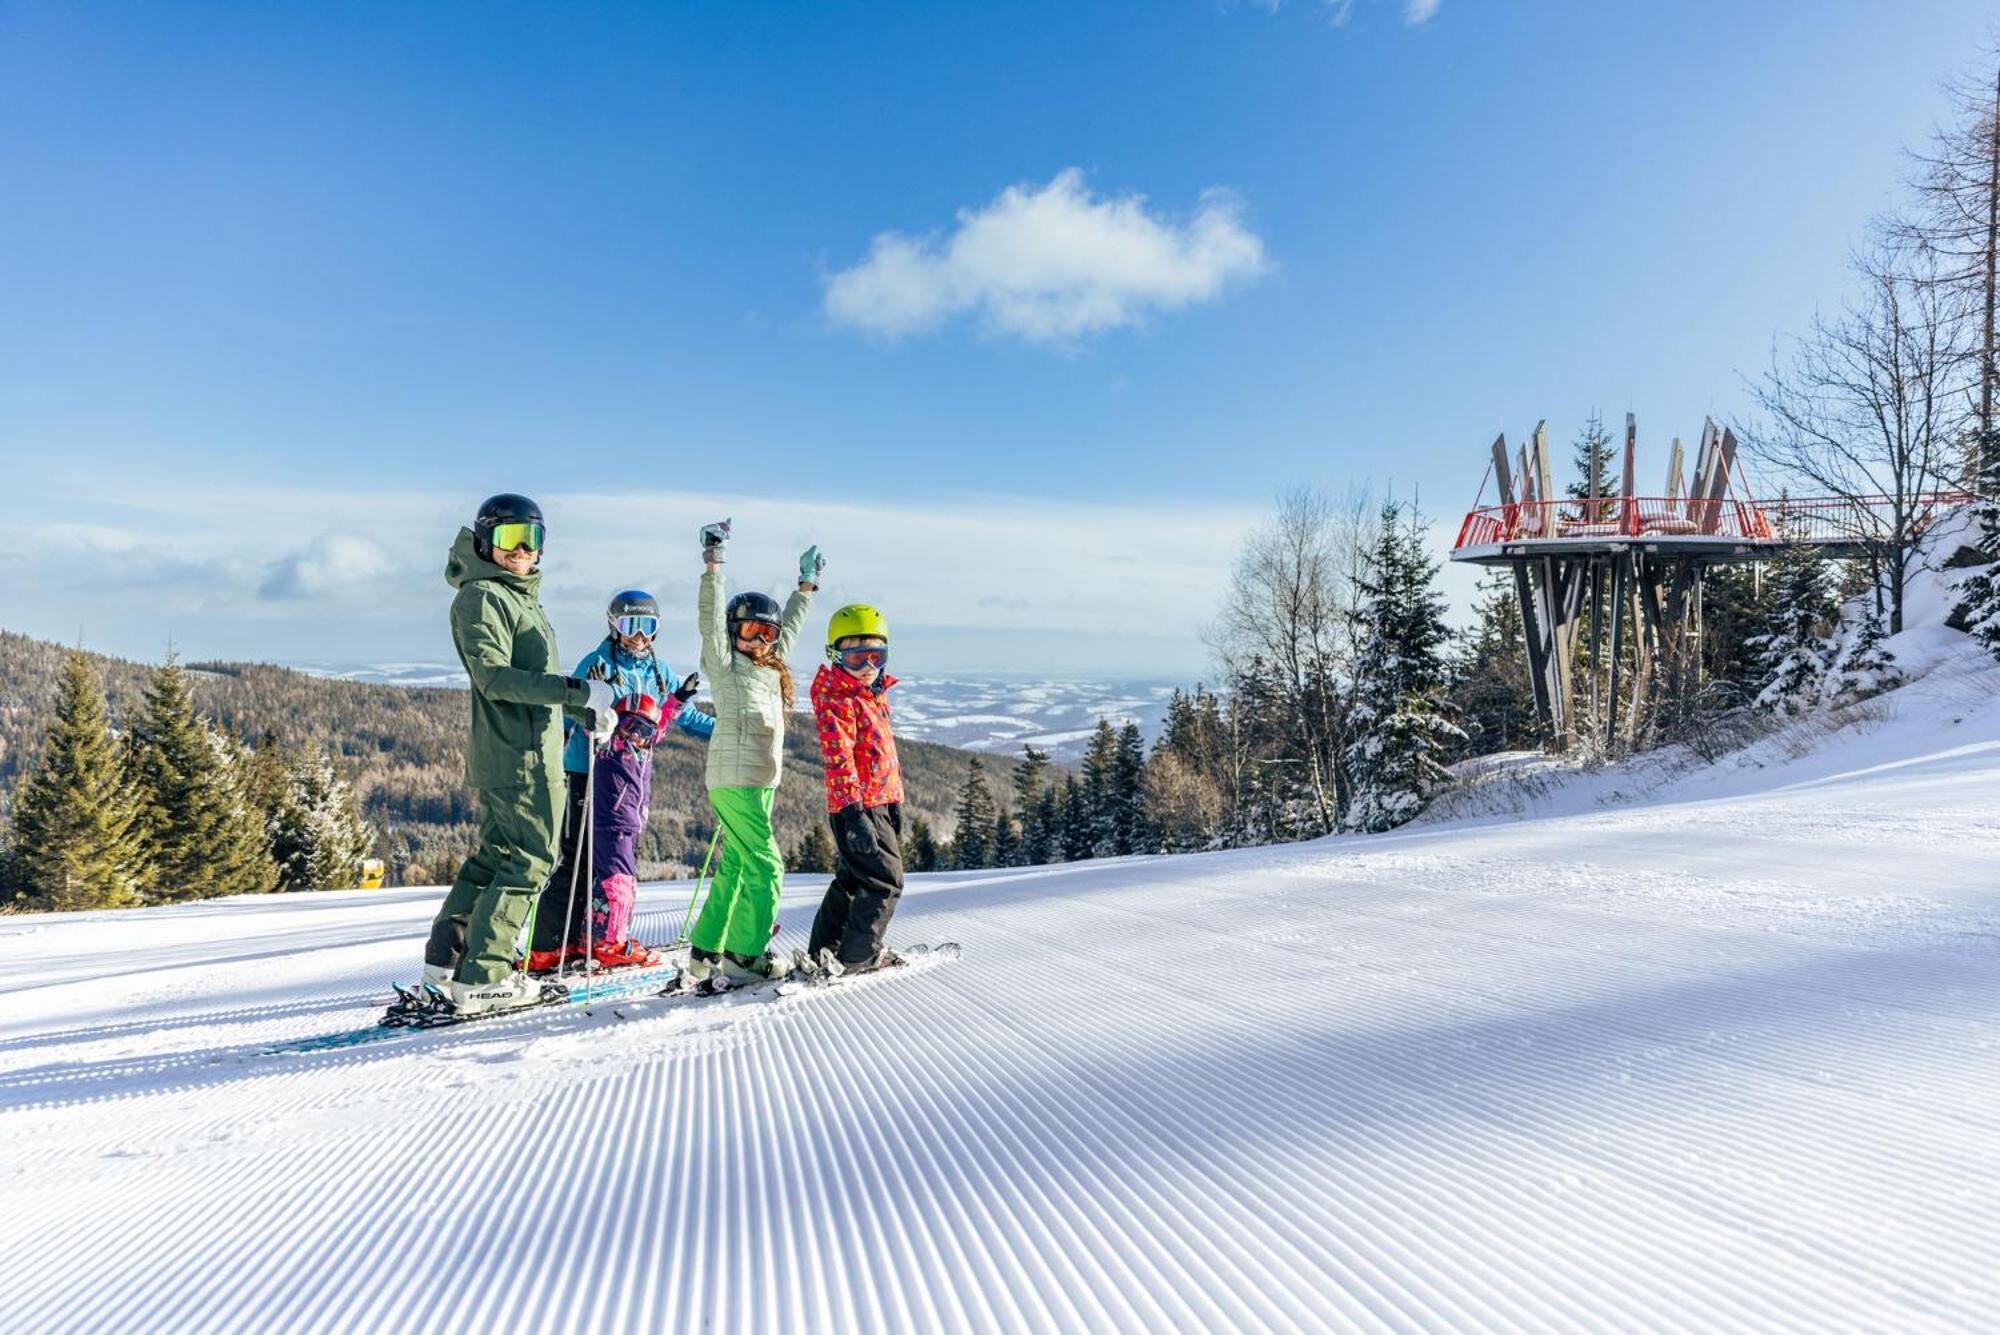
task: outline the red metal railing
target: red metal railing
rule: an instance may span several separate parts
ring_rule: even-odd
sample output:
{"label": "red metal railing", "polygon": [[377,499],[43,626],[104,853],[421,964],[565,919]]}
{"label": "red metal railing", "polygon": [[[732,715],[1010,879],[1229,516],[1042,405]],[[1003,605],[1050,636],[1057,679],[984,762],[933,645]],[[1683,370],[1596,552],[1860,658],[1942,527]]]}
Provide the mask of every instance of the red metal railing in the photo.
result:
{"label": "red metal railing", "polygon": [[[1897,503],[1893,497],[1873,496],[1700,501],[1682,498],[1568,499],[1477,508],[1466,516],[1454,549],[1539,540],[1607,538],[1707,538],[1771,543],[1855,541],[1889,533]],[[1977,498],[1970,492],[1948,488],[1904,499],[1903,508],[1912,515],[1912,530],[1920,532],[1944,509],[1968,504]]]}

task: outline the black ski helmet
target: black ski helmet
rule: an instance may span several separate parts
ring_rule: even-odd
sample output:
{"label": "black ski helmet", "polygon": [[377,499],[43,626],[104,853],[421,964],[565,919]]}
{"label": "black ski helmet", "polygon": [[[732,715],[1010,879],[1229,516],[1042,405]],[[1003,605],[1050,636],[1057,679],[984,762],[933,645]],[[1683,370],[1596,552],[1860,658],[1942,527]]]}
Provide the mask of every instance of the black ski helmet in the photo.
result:
{"label": "black ski helmet", "polygon": [[778,627],[782,626],[781,606],[770,596],[760,592],[746,591],[731,598],[726,608],[726,616],[733,639],[736,626],[746,622],[756,622]]}
{"label": "black ski helmet", "polygon": [[657,618],[660,614],[657,600],[650,592],[640,589],[626,589],[612,595],[607,607],[607,617],[614,619],[621,616],[651,615]]}
{"label": "black ski helmet", "polygon": [[513,493],[502,493],[490,497],[482,503],[477,512],[473,526],[475,551],[482,559],[491,560],[493,553],[491,538],[492,530],[498,525],[506,523],[534,523],[546,526],[543,514],[536,502],[525,496]]}

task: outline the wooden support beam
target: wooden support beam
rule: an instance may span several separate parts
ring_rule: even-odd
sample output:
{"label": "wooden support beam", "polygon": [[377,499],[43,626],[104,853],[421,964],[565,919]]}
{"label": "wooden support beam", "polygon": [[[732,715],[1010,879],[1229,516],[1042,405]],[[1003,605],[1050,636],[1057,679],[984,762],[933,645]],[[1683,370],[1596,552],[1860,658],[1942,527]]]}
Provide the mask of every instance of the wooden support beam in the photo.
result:
{"label": "wooden support beam", "polygon": [[1663,649],[1661,661],[1667,698],[1677,705],[1681,700],[1685,681],[1686,619],[1692,563],[1685,559],[1674,560],[1667,569],[1660,612]]}
{"label": "wooden support beam", "polygon": [[1594,729],[1604,717],[1603,703],[1599,690],[1603,664],[1602,645],[1602,614],[1604,565],[1601,558],[1593,557],[1589,559],[1590,683],[1589,688],[1590,720]]}
{"label": "wooden support beam", "polygon": [[1702,522],[1705,509],[1705,499],[1709,488],[1719,434],[1713,419],[1705,419],[1700,443],[1697,454],[1695,473],[1687,495],[1687,515],[1692,521]]}
{"label": "wooden support beam", "polygon": [[1546,421],[1538,422],[1533,439],[1533,452],[1536,465],[1538,496],[1545,504],[1545,519],[1544,530],[1547,536],[1559,536],[1560,526],[1554,503],[1558,498],[1552,479],[1551,463],[1547,445]]}
{"label": "wooden support beam", "polygon": [[1557,568],[1562,594],[1562,620],[1565,630],[1563,649],[1565,672],[1573,686],[1578,642],[1583,623],[1582,612],[1586,587],[1586,565],[1582,559],[1571,557],[1559,561]]}
{"label": "wooden support beam", "polygon": [[1547,668],[1542,630],[1528,562],[1521,560],[1512,563],[1517,596],[1522,617],[1524,642],[1529,660],[1531,685],[1538,718],[1546,736],[1554,737],[1554,718],[1548,692]]}
{"label": "wooden support beam", "polygon": [[1619,706],[1619,677],[1622,649],[1623,612],[1627,594],[1627,567],[1631,560],[1630,553],[1620,552],[1613,555],[1613,581],[1611,603],[1610,661],[1608,695],[1608,708],[1605,712],[1605,741],[1607,748],[1616,747]]}
{"label": "wooden support beam", "polygon": [[1562,652],[1565,628],[1562,617],[1562,589],[1556,564],[1551,557],[1540,558],[1540,578],[1537,583],[1538,613],[1547,632],[1544,658],[1548,696],[1550,704],[1551,741],[1553,749],[1559,752],[1567,749],[1570,699],[1568,665]]}
{"label": "wooden support beam", "polygon": [[1716,533],[1722,517],[1722,503],[1727,494],[1737,446],[1733,431],[1723,430],[1713,455],[1713,463],[1703,498],[1702,513],[1699,520],[1698,531],[1706,535]]}
{"label": "wooden support beam", "polygon": [[1591,524],[1602,522],[1604,513],[1601,507],[1605,500],[1600,491],[1600,476],[1602,464],[1599,445],[1594,435],[1590,439],[1587,468],[1585,522]]}
{"label": "wooden support beam", "polygon": [[1512,475],[1510,470],[1504,432],[1493,442],[1492,453],[1494,470],[1498,485],[1501,504],[1505,506],[1515,505],[1515,499]]}
{"label": "wooden support beam", "polygon": [[1635,682],[1630,728],[1630,735],[1635,745],[1640,737],[1640,724],[1662,668],[1661,604],[1660,589],[1661,571],[1653,559],[1647,558],[1642,562],[1636,583],[1637,605],[1635,622],[1645,666],[1643,675]]}
{"label": "wooden support beam", "polygon": [[1618,511],[1621,527],[1625,532],[1635,535],[1640,531],[1639,517],[1635,511],[1636,477],[1636,420],[1634,414],[1627,412],[1621,487],[1621,501]]}

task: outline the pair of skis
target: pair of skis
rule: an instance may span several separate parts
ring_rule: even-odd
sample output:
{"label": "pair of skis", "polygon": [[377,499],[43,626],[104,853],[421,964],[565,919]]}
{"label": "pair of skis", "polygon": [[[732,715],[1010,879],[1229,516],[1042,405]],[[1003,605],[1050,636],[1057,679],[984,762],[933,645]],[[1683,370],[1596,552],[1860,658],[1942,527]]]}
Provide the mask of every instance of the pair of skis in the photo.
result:
{"label": "pair of skis", "polygon": [[809,990],[863,983],[870,979],[906,972],[910,967],[959,958],[961,948],[955,942],[915,945],[901,950],[897,964],[864,972],[838,974],[810,964],[778,978],[733,984],[715,977],[692,983],[679,965],[642,966],[603,973],[545,978],[539,998],[528,1004],[466,1014],[458,1013],[445,996],[423,985],[395,986],[396,997],[376,1024],[273,1046],[266,1052],[290,1054],[335,1050],[403,1036],[412,1032],[511,1017],[522,1018],[551,1007],[622,1001],[683,1003],[708,998],[776,999]]}

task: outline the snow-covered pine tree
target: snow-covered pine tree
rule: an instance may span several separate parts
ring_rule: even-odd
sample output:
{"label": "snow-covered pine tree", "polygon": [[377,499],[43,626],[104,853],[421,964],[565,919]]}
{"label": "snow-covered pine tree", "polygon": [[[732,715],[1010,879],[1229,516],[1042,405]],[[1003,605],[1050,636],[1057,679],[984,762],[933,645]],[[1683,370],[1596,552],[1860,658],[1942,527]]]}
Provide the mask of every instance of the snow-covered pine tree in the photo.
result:
{"label": "snow-covered pine tree", "polygon": [[[1959,602],[1952,614],[1952,624],[1961,626],[1996,658],[2000,658],[2000,568],[1989,564],[1978,568],[1958,581]],[[2000,504],[1982,500],[1981,509],[2000,512]]]}
{"label": "snow-covered pine tree", "polygon": [[361,818],[347,784],[338,777],[326,753],[295,751],[286,758],[284,796],[269,827],[271,855],[278,866],[281,890],[306,890],[350,887],[358,882],[362,863],[372,847],[373,835]]}
{"label": "snow-covered pine tree", "polygon": [[1772,565],[1773,601],[1765,633],[1751,642],[1756,654],[1756,707],[1783,715],[1802,713],[1820,699],[1833,648],[1823,632],[1836,616],[1827,563],[1815,548],[1800,543],[1786,549]]}
{"label": "snow-covered pine tree", "polygon": [[1450,633],[1444,620],[1445,600],[1436,587],[1437,568],[1424,550],[1414,517],[1406,522],[1400,506],[1393,501],[1384,505],[1377,542],[1361,585],[1367,599],[1361,611],[1361,652],[1356,667],[1355,739],[1346,757],[1354,782],[1354,796],[1342,823],[1348,829],[1370,832],[1385,830],[1410,820],[1447,776],[1444,762],[1465,734],[1442,713],[1441,697],[1446,675],[1444,652]]}
{"label": "snow-covered pine tree", "polygon": [[1060,824],[1062,859],[1070,862],[1082,860],[1094,856],[1095,834],[1094,819],[1087,793],[1073,772],[1065,775],[1062,791]]}
{"label": "snow-covered pine tree", "polygon": [[1052,816],[1057,808],[1043,800],[1053,792],[1047,776],[1049,753],[1026,745],[1021,759],[1014,766],[1010,780],[1020,818],[1021,834],[1020,861],[1027,865],[1042,865],[1054,860],[1059,834]]}
{"label": "snow-covered pine tree", "polygon": [[1885,644],[1886,632],[1872,596],[1861,599],[1863,614],[1860,621],[1844,630],[1825,683],[1824,698],[1836,706],[1856,702],[1895,688],[1903,683],[1903,673]]}
{"label": "snow-covered pine tree", "polygon": [[905,865],[911,872],[933,872],[941,869],[941,851],[932,828],[927,820],[921,815],[912,816],[909,836],[905,852]]}
{"label": "snow-covered pine tree", "polygon": [[960,790],[956,811],[957,822],[953,842],[953,865],[955,869],[980,869],[991,865],[993,828],[996,812],[994,799],[986,780],[982,762],[975,756],[969,763],[967,776]]}
{"label": "snow-covered pine tree", "polygon": [[1701,617],[1704,672],[1711,681],[1730,684],[1746,700],[1755,694],[1760,678],[1757,642],[1769,625],[1774,584],[1758,564],[1707,567],[1701,572],[1702,590]]}
{"label": "snow-covered pine tree", "polygon": [[137,780],[148,859],[145,898],[161,902],[270,891],[277,880],[262,817],[250,799],[233,747],[196,715],[185,674],[171,654],[154,672],[136,729]]}
{"label": "snow-covered pine tree", "polygon": [[1475,625],[1453,667],[1451,697],[1468,740],[1467,751],[1475,755],[1532,746],[1539,732],[1519,602],[1510,575],[1497,571],[1485,582],[1484,597],[1475,609]]}
{"label": "snow-covered pine tree", "polygon": [[275,826],[290,790],[289,771],[290,757],[274,731],[266,731],[248,757],[240,776],[245,792],[261,814],[268,832]]}
{"label": "snow-covered pine tree", "polygon": [[787,871],[805,873],[831,873],[835,870],[836,850],[825,821],[814,821],[800,839],[787,859]]}
{"label": "snow-covered pine tree", "polygon": [[1110,792],[1113,850],[1121,856],[1141,851],[1147,838],[1143,788],[1145,757],[1143,737],[1136,722],[1128,720],[1120,728],[1114,753]]}
{"label": "snow-covered pine tree", "polygon": [[1613,477],[1612,436],[1605,427],[1598,412],[1593,410],[1574,443],[1574,464],[1577,479],[1568,485],[1569,497],[1587,502],[1592,495],[1592,470],[1594,461],[1597,505],[1593,511],[1588,505],[1579,508],[1586,513],[1586,523],[1605,523],[1612,519],[1619,488]]}
{"label": "snow-covered pine tree", "polygon": [[31,905],[56,910],[124,907],[139,902],[144,869],[144,845],[138,822],[138,805],[127,775],[123,749],[111,734],[104,693],[85,655],[75,651],[65,657],[53,721],[36,767],[24,785],[15,804],[10,853]]}
{"label": "snow-covered pine tree", "polygon": [[1156,839],[1171,852],[1210,847],[1221,841],[1234,784],[1230,763],[1229,733],[1218,696],[1199,686],[1192,692],[1175,691],[1169,701],[1158,740],[1147,763],[1144,779],[1145,818]]}
{"label": "snow-covered pine tree", "polygon": [[1044,786],[1038,798],[1033,822],[1034,840],[1029,849],[1029,859],[1032,865],[1043,865],[1062,861],[1064,857],[1062,837],[1063,829],[1061,791],[1052,780]]}
{"label": "snow-covered pine tree", "polygon": [[1022,865],[1022,837],[1019,824],[1005,802],[996,802],[989,865],[996,867],[1012,867]]}
{"label": "snow-covered pine tree", "polygon": [[1090,843],[1086,856],[1112,856],[1117,850],[1117,804],[1115,771],[1117,756],[1117,737],[1109,719],[1099,718],[1083,760],[1083,794],[1086,804]]}

